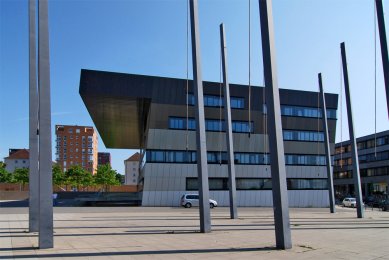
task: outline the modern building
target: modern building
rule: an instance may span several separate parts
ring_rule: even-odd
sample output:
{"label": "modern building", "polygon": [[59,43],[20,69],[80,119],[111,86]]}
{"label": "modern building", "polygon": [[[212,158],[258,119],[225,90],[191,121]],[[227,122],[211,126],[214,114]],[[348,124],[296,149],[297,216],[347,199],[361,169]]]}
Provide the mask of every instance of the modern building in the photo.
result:
{"label": "modern building", "polygon": [[29,150],[27,149],[9,149],[9,156],[4,158],[4,162],[6,165],[6,170],[11,173],[15,171],[15,169],[20,168],[29,168]]}
{"label": "modern building", "polygon": [[[362,193],[364,197],[374,194],[389,194],[389,131],[384,131],[379,133],[365,136],[356,139],[357,143],[359,163],[361,182]],[[335,192],[339,198],[348,195],[354,195],[355,190],[354,187],[352,168],[351,149],[350,141],[346,141],[341,143],[337,143],[336,146],[334,158],[334,180]]]}
{"label": "modern building", "polygon": [[65,171],[74,165],[79,165],[93,174],[96,172],[98,160],[97,156],[98,150],[98,142],[97,135],[93,127],[89,126],[65,125],[56,125],[55,129],[56,139],[56,160],[59,166]]}
{"label": "modern building", "polygon": [[125,167],[125,185],[138,185],[139,173],[140,155],[141,154],[137,152],[124,161]]}
{"label": "modern building", "polygon": [[[193,82],[189,80],[189,90],[187,98],[186,79],[178,79],[97,71],[81,70],[80,94],[107,148],[141,149],[140,183],[143,184],[143,193],[142,206],[178,206],[180,197],[185,193],[195,193],[198,189],[195,129],[196,131]],[[280,96],[289,203],[293,207],[325,207],[329,206],[323,132],[321,120],[321,111],[318,106],[318,93],[314,92],[280,89]],[[237,201],[238,206],[272,206],[271,174],[266,122],[265,87],[251,87],[251,106],[249,119],[249,87],[230,83],[233,142],[235,158]],[[223,106],[219,82],[203,82],[210,197],[217,200],[220,205],[225,206],[229,204],[228,193],[228,177],[226,155],[226,137],[222,110]],[[337,104],[338,98],[337,94],[326,94],[326,99],[331,149],[333,153],[334,148]]]}
{"label": "modern building", "polygon": [[103,165],[107,164],[111,165],[111,154],[107,152],[98,152],[98,165]]}

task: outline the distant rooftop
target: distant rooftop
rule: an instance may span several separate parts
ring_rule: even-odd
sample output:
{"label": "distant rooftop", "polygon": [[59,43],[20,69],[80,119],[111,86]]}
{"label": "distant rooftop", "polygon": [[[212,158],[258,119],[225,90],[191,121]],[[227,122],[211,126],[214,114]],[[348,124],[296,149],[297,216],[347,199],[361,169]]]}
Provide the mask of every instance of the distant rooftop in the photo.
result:
{"label": "distant rooftop", "polygon": [[[29,150],[27,149],[19,149],[16,151],[12,152],[9,156],[4,158],[5,159],[29,159]],[[15,150],[14,148],[13,150]]]}
{"label": "distant rooftop", "polygon": [[139,162],[140,158],[140,154],[138,152],[134,154],[124,161],[135,161]]}

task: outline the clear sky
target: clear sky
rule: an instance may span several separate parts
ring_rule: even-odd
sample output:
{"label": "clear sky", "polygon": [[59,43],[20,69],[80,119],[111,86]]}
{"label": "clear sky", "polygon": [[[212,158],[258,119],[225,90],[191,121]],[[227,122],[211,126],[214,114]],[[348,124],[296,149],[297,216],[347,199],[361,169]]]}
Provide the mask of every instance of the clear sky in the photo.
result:
{"label": "clear sky", "polygon": [[[78,92],[81,68],[138,74],[186,78],[186,0],[49,0],[49,18],[53,139],[55,124],[94,125]],[[340,93],[340,43],[345,40],[346,44],[356,137],[374,133],[374,81],[375,77],[374,42],[374,0],[273,0],[273,6],[279,87],[303,90],[318,91],[317,73],[322,71],[325,92]],[[28,148],[28,25],[27,0],[0,0],[0,160],[8,154],[8,148]],[[219,24],[224,21],[226,27],[230,82],[248,84],[248,0],[199,0],[200,31],[203,79],[209,81],[219,81],[219,63],[220,59]],[[251,0],[252,83],[256,85],[263,85],[258,0]],[[377,29],[377,132],[389,129],[379,42]],[[136,151],[132,150],[106,149],[100,137],[98,150],[111,152],[113,168],[124,174],[123,161]],[[343,101],[343,111],[338,110],[338,122],[337,141],[341,141],[340,128],[340,115],[343,114],[343,140],[348,140],[348,130],[346,118],[345,101]],[[388,36],[389,18],[389,0],[384,0],[385,16]],[[55,151],[53,142],[53,159]]]}

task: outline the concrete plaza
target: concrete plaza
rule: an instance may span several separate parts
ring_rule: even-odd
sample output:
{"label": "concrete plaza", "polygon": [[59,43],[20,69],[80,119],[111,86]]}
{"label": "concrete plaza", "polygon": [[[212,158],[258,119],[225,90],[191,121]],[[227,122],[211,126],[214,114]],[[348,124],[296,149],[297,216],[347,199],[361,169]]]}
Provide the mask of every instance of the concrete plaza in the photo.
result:
{"label": "concrete plaza", "polygon": [[291,250],[276,250],[275,244],[272,208],[238,208],[239,219],[233,220],[229,219],[229,208],[216,208],[212,210],[212,232],[207,234],[198,233],[199,225],[198,208],[185,209],[181,208],[112,207],[97,207],[69,208],[61,207],[54,210],[55,249],[37,250],[38,238],[36,233],[28,234],[28,208],[0,208],[0,259],[49,259],[53,258],[86,259],[237,259],[389,259],[389,212],[367,210],[365,219],[357,219],[355,209],[336,208],[338,213],[330,214],[328,209],[290,209],[293,246]]}

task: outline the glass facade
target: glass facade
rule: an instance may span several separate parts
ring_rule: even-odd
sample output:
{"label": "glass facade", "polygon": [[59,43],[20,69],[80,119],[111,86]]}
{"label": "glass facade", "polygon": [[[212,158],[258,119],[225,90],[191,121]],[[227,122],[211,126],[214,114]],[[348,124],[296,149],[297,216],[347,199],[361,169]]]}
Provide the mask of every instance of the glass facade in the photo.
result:
{"label": "glass facade", "polygon": [[288,130],[283,130],[283,139],[286,141],[299,141],[318,142],[324,142],[324,134],[323,132],[311,131]]}
{"label": "glass facade", "polygon": [[[313,118],[322,118],[322,112],[320,108],[308,107],[293,106],[287,105],[281,105],[281,115],[286,116],[306,117]],[[332,119],[336,119],[336,109],[327,109],[327,118]]]}
{"label": "glass facade", "polygon": [[[148,150],[146,154],[146,161],[150,163],[196,163],[196,151],[183,151],[175,150],[177,151],[167,150]],[[318,165],[322,166],[326,165],[325,162],[325,156],[292,154],[285,154],[285,161],[286,165],[299,165],[303,166],[306,165],[313,166]],[[234,155],[235,164],[252,165],[266,165],[270,164],[270,155],[261,153],[249,153],[235,152]],[[211,151],[207,151],[207,162],[210,164],[215,164],[219,163],[223,164],[227,164],[227,152]]]}
{"label": "glass facade", "polygon": [[285,157],[285,164],[288,165],[305,165],[316,166],[314,165],[322,166],[326,165],[325,158],[325,156],[323,155],[310,155],[290,154],[286,154]]}
{"label": "glass facade", "polygon": [[[310,107],[295,106],[289,105],[281,105],[281,115],[284,116],[302,117],[315,118],[322,118],[322,112],[320,108]],[[337,119],[336,112],[338,111],[335,109],[327,109],[327,118],[330,119]],[[263,106],[263,113],[267,115],[267,107],[265,103]]]}
{"label": "glass facade", "polygon": [[[225,122],[224,120],[212,119],[206,119],[205,122],[205,127],[206,131],[225,131]],[[247,133],[251,130],[252,134],[254,130],[254,126],[252,121],[251,123],[251,127],[250,127],[248,122],[246,121],[232,121],[232,130],[233,132],[242,133]],[[187,129],[186,118],[178,117],[169,117],[169,129],[176,129],[185,130]],[[194,118],[188,118],[188,130],[195,130],[196,128],[196,123]]]}

